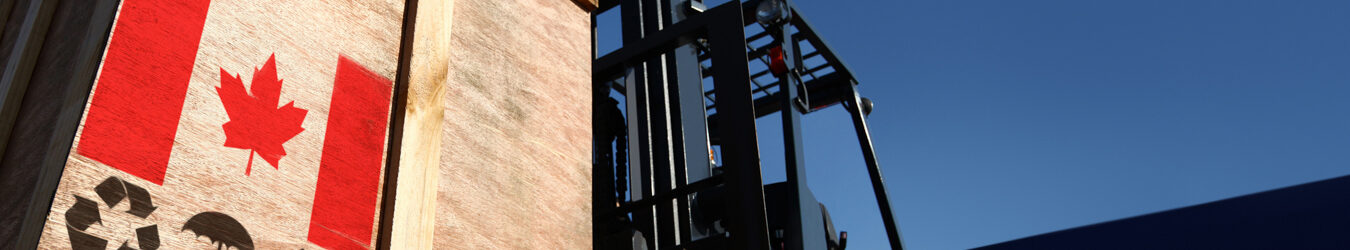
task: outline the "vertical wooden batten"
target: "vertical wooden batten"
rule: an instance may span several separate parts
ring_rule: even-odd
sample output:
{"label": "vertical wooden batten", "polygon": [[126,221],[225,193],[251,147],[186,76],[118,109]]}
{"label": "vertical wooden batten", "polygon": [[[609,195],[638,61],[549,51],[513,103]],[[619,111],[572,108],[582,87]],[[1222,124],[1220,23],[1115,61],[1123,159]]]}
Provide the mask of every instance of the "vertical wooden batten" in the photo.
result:
{"label": "vertical wooden batten", "polygon": [[401,131],[395,133],[397,144],[395,150],[396,172],[391,175],[397,179],[391,182],[394,195],[387,195],[386,202],[392,202],[392,211],[384,218],[387,232],[380,242],[380,247],[388,249],[431,249],[435,225],[436,201],[440,162],[441,134],[441,123],[444,117],[443,101],[449,73],[450,38],[454,4],[454,0],[424,0],[408,3],[411,21],[404,24],[414,26],[405,30],[404,39],[412,39],[403,46],[412,48],[410,53],[405,52],[407,75],[401,83],[402,98],[399,104],[402,117],[396,125]]}

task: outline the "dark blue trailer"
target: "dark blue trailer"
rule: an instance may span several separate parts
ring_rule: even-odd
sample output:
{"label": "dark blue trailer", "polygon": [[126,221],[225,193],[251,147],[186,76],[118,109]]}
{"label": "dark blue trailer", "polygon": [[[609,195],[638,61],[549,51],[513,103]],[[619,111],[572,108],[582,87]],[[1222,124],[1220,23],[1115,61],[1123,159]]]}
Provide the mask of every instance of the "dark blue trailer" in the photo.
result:
{"label": "dark blue trailer", "polygon": [[982,247],[977,249],[1232,249],[1350,249],[1350,175],[1262,192],[1186,207],[1038,235]]}

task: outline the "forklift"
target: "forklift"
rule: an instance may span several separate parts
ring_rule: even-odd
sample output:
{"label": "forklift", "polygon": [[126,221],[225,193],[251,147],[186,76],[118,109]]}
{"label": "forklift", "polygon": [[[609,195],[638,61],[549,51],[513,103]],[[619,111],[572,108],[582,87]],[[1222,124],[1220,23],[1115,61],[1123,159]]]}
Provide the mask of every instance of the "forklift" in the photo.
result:
{"label": "forklift", "polygon": [[[788,0],[733,0],[710,8],[700,0],[601,0],[592,15],[592,99],[593,163],[592,224],[593,246],[597,249],[846,249],[847,232],[836,232],[825,205],[817,201],[807,185],[802,142],[801,116],[834,105],[842,105],[851,115],[891,248],[904,249],[866,123],[872,101],[859,96],[855,77]],[[781,111],[786,182],[763,184],[755,119]],[[597,44],[597,16],[612,10],[620,13],[622,47],[602,55]]]}

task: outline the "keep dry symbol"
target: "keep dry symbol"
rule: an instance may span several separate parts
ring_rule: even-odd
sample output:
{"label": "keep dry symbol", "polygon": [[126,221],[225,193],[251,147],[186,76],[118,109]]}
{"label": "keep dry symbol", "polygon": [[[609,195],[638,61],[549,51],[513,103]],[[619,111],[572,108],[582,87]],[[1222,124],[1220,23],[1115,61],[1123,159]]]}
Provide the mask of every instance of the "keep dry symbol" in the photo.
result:
{"label": "keep dry symbol", "polygon": [[[75,195],[76,203],[65,212],[66,224],[71,241],[72,249],[105,249],[108,240],[84,232],[93,224],[103,225],[97,202],[80,196]],[[130,199],[130,209],[126,212],[142,219],[147,218],[156,208],[152,203],[149,193],[146,189],[125,182],[115,177],[110,177],[95,187],[95,191],[110,209],[125,199]],[[143,250],[154,250],[160,246],[157,225],[150,225],[136,229],[138,245]],[[125,241],[118,250],[127,250],[131,249]]]}
{"label": "keep dry symbol", "polygon": [[251,238],[245,228],[237,221],[231,217],[225,214],[217,212],[204,212],[193,216],[186,222],[180,231],[192,230],[197,236],[205,236],[214,244],[216,244],[218,249],[224,249],[233,248],[241,250],[254,250]]}

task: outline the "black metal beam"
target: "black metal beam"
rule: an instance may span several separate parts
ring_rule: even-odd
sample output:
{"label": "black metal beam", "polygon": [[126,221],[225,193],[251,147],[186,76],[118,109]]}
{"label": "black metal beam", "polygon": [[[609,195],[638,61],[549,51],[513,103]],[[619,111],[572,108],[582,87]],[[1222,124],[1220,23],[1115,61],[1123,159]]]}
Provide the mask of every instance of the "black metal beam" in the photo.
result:
{"label": "black metal beam", "polygon": [[597,9],[593,10],[592,13],[602,13],[616,7],[620,4],[620,0],[598,0]]}
{"label": "black metal beam", "polygon": [[734,11],[728,7],[740,7],[729,3],[711,9],[701,15],[694,16],[672,25],[665,27],[659,31],[653,32],[636,40],[625,40],[623,47],[597,59],[593,63],[593,77],[611,77],[622,74],[625,65],[669,51],[689,41],[680,37],[698,36],[705,32],[710,23],[710,19],[717,15],[723,15],[727,12]]}
{"label": "black metal beam", "polygon": [[891,204],[889,200],[888,192],[885,187],[884,178],[881,172],[866,120],[865,114],[860,104],[861,98],[857,92],[856,86],[849,84],[850,90],[845,98],[846,102],[846,106],[852,117],[856,132],[868,170],[869,175],[883,220],[887,233],[887,237],[891,245],[892,249],[903,249],[900,233],[891,209]]}
{"label": "black metal beam", "polygon": [[[712,60],[712,66],[716,74],[714,78],[716,102],[721,106],[718,111],[724,125],[718,129],[721,145],[729,198],[727,211],[735,216],[723,219],[729,224],[732,244],[728,249],[769,249],[769,239],[765,206],[753,101],[749,80],[748,56],[746,52],[744,26],[727,24],[744,20],[739,2],[732,2],[715,8],[716,13],[705,13],[704,17],[717,18],[715,23],[723,24],[707,26]],[[728,9],[732,13],[722,13]]]}
{"label": "black metal beam", "polygon": [[[651,57],[639,58],[645,62],[643,78],[645,83],[639,86],[646,94],[647,113],[646,134],[648,141],[643,144],[650,153],[650,182],[643,183],[651,188],[650,194],[667,192],[674,189],[675,176],[675,154],[673,145],[671,104],[670,83],[668,78],[670,65],[666,59],[674,48],[667,50],[661,50]],[[656,249],[667,249],[679,244],[680,232],[674,206],[670,200],[655,204],[654,235],[647,235],[649,244]],[[640,0],[627,3],[639,2],[641,10],[642,38],[658,33],[669,23],[669,17],[666,13],[667,3],[663,0]],[[653,197],[643,197],[648,200]]]}
{"label": "black metal beam", "polygon": [[[806,83],[809,99],[808,106],[814,109],[834,104],[842,100],[838,97],[846,95],[848,90],[848,84],[853,84],[851,79],[845,78],[842,73],[833,72],[814,80],[808,81]],[[776,93],[770,95],[758,98],[754,100],[756,114],[756,118],[777,112],[781,109],[781,93]],[[720,114],[714,114],[709,116],[709,127],[717,127],[721,116]],[[771,84],[768,86],[775,86],[778,84]]]}
{"label": "black metal beam", "polygon": [[[608,132],[603,124],[611,118],[606,116],[602,108],[603,102],[608,96],[611,90],[612,81],[599,78],[592,78],[591,97],[592,145],[592,192],[591,196],[592,204],[591,214],[592,246],[599,248],[605,244],[601,239],[611,231],[609,219],[615,216],[603,216],[614,208],[609,201],[613,200],[617,203],[613,189],[615,185],[609,181],[615,180],[613,166],[608,162],[600,163],[601,150],[607,151],[611,150],[609,141],[606,135]],[[591,15],[591,55],[593,60],[598,54],[598,37],[596,15]],[[412,40],[413,39],[405,39],[405,43]],[[386,248],[389,244],[383,242]],[[391,214],[385,219],[392,218]],[[618,145],[622,147],[626,145]]]}
{"label": "black metal beam", "polygon": [[[616,69],[624,75],[625,99],[629,141],[629,193],[631,200],[635,201],[649,198],[653,195],[652,176],[653,156],[651,128],[651,108],[647,85],[649,80],[647,67],[649,56],[626,61]],[[632,44],[644,40],[647,28],[641,5],[644,0],[628,0],[619,5],[621,18],[622,39],[624,44]],[[648,207],[639,211],[632,211],[632,226],[647,238],[648,248],[654,248],[658,238],[656,234],[656,216],[654,207]],[[599,70],[596,66],[593,62],[593,71]]]}
{"label": "black metal beam", "polygon": [[775,208],[787,211],[785,221],[770,222],[778,225],[786,225],[786,231],[783,235],[783,248],[791,250],[818,249],[828,248],[824,238],[825,233],[818,202],[808,187],[802,138],[802,126],[801,115],[809,110],[796,103],[804,101],[798,96],[804,95],[801,79],[796,75],[802,64],[796,43],[786,38],[791,38],[791,28],[781,24],[774,26],[766,26],[766,33],[771,33],[775,42],[764,47],[779,46],[785,56],[784,65],[789,70],[780,76],[779,90],[772,99],[784,104],[779,107],[783,135],[784,155],[784,169],[788,185],[786,207]]}
{"label": "black metal beam", "polygon": [[824,40],[820,38],[818,34],[805,18],[800,15],[795,8],[792,8],[792,25],[797,28],[800,34],[812,34],[805,37],[820,54],[826,59],[827,63],[832,64],[837,72],[843,72],[846,77],[850,79],[855,79],[855,75],[851,72],[844,62],[836,56],[831,48]]}
{"label": "black metal beam", "polygon": [[673,199],[710,189],[724,183],[724,177],[721,175],[716,175],[691,183],[671,190],[658,193],[650,198],[624,204],[613,210],[601,213],[606,216],[614,216],[624,214],[655,205],[659,202],[668,202]]}
{"label": "black metal beam", "polygon": [[[691,182],[711,177],[707,136],[706,113],[704,106],[702,66],[698,58],[699,49],[696,41],[678,47],[666,54],[669,89],[671,96],[671,129],[674,183],[676,190],[687,187]],[[675,213],[679,235],[677,244],[681,245],[690,242],[694,237],[692,218],[691,202],[688,195],[675,196]],[[663,0],[662,4],[668,8],[665,25],[669,26],[702,13],[688,11],[693,0]],[[686,36],[679,39],[694,40],[694,37]]]}

